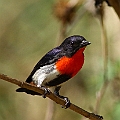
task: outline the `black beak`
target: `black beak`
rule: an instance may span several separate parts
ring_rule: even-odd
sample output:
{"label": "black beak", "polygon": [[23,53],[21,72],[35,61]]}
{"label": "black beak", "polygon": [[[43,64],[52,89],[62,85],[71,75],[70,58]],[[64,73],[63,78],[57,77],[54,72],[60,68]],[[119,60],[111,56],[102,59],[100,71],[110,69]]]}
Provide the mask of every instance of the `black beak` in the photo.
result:
{"label": "black beak", "polygon": [[91,43],[85,40],[83,40],[81,44],[82,47],[84,47],[91,44]]}

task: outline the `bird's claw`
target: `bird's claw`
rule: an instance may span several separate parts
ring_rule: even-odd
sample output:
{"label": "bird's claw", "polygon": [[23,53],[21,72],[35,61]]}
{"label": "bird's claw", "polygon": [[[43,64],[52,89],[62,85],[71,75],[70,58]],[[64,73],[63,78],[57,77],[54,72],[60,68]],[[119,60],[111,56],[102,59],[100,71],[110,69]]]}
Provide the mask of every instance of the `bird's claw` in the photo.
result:
{"label": "bird's claw", "polygon": [[46,95],[50,93],[50,90],[47,88],[42,86],[41,88],[44,90],[44,94],[41,96],[44,98],[46,98]]}
{"label": "bird's claw", "polygon": [[66,109],[71,106],[69,105],[71,104],[69,99],[67,97],[61,96],[59,93],[59,89],[60,91],[61,86],[57,86],[54,91],[54,94],[59,97],[59,98],[64,99],[65,103],[66,102],[64,106],[61,107]]}
{"label": "bird's claw", "polygon": [[63,106],[61,107],[66,109],[71,106],[69,105],[71,104],[69,99],[66,97],[64,97],[64,101],[67,103],[65,103],[65,107]]}

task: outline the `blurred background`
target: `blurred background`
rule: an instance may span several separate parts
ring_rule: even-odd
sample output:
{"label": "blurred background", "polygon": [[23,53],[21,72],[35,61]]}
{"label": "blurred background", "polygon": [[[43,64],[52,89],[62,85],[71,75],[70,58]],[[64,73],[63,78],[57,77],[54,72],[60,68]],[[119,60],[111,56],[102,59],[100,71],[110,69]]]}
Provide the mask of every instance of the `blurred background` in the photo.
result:
{"label": "blurred background", "polygon": [[[13,78],[15,78],[21,81],[25,81],[27,77],[30,73],[34,66],[44,54],[54,47],[59,45],[63,41],[65,37],[72,35],[80,35],[84,36],[87,40],[93,43],[85,49],[85,62],[83,67],[81,71],[73,78],[64,85],[61,90],[61,94],[68,97],[74,104],[81,107],[86,110],[91,112],[95,112],[103,116],[105,120],[119,120],[120,116],[120,48],[120,23],[119,18],[116,13],[112,6],[111,7],[105,2],[103,3],[102,10],[98,4],[97,8],[94,6],[95,2],[94,0],[20,0],[22,1],[14,0],[1,0],[0,3],[0,73],[4,74]],[[85,120],[85,118],[78,114],[68,109],[62,109],[60,105],[58,105],[47,98],[45,100],[41,97],[28,95],[24,93],[17,93],[14,91],[18,88],[16,85],[0,80],[0,120],[62,120]],[[107,63],[107,75],[105,72],[105,66]],[[105,49],[109,50],[105,55]],[[107,40],[107,45],[106,45],[104,40]],[[103,93],[99,98],[99,93]]]}

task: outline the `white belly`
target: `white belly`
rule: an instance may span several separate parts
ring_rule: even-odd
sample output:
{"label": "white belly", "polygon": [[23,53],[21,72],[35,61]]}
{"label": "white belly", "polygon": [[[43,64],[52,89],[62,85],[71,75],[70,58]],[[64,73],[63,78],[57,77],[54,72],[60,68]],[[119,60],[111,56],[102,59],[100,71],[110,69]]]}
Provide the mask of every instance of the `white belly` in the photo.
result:
{"label": "white belly", "polygon": [[49,65],[48,65],[41,67],[39,67],[41,68],[37,70],[34,74],[32,78],[34,83],[38,86],[36,87],[45,86],[46,83],[54,79],[60,74],[56,69],[55,65],[53,64]]}

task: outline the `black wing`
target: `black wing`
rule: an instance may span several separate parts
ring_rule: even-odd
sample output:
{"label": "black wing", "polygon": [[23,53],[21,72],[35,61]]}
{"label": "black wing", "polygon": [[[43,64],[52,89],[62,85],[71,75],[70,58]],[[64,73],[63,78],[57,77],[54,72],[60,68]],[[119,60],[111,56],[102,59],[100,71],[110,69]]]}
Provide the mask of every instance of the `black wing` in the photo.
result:
{"label": "black wing", "polygon": [[[31,81],[32,83],[32,77],[36,71],[37,70],[41,67],[47,65],[54,63],[60,58],[63,56],[64,56],[64,50],[63,50],[59,47],[57,47],[55,48],[50,51],[44,56],[42,58],[35,66],[34,68],[26,80],[26,82],[30,83]],[[26,92],[27,94],[36,95],[42,95],[38,93],[27,89],[25,88],[19,88],[15,91],[18,92]],[[50,85],[48,86],[53,86],[53,82],[48,84]]]}
{"label": "black wing", "polygon": [[44,56],[42,58],[35,66],[31,73],[26,80],[26,82],[30,83],[31,81],[32,83],[32,77],[34,74],[40,67],[54,63],[60,58],[63,56],[64,56],[63,48],[62,50],[60,47],[57,47],[51,50]]}

